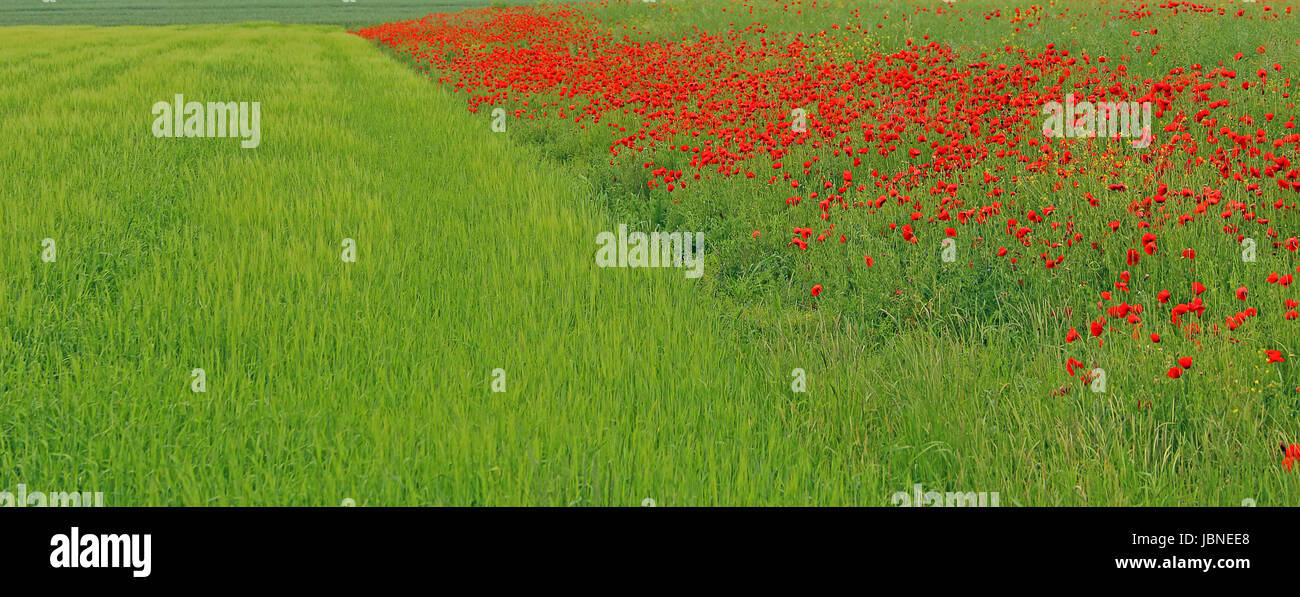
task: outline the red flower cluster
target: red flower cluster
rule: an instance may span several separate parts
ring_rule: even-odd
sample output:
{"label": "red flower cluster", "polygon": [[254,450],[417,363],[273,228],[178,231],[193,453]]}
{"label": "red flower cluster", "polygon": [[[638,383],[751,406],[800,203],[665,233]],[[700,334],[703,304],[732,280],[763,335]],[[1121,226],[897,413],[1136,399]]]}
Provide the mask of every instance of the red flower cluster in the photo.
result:
{"label": "red flower cluster", "polygon": [[[1248,280],[1270,285],[1253,291],[1214,268],[1213,256],[1263,239],[1259,247],[1289,261],[1300,248],[1294,225],[1300,190],[1300,139],[1296,114],[1282,115],[1273,106],[1294,107],[1293,80],[1265,46],[1225,54],[1216,64],[1189,63],[1175,55],[1158,78],[1132,75],[1133,55],[1099,55],[1050,43],[1032,49],[1008,44],[998,52],[969,53],[927,36],[890,47],[849,50],[851,42],[870,36],[873,27],[857,19],[811,35],[772,30],[759,23],[668,40],[635,40],[569,6],[472,10],[361,29],[358,34],[408,56],[438,80],[467,95],[470,112],[501,105],[510,115],[575,130],[604,127],[610,164],[631,163],[645,171],[640,183],[662,199],[704,179],[740,177],[770,186],[772,205],[800,222],[783,248],[804,257],[816,250],[843,251],[854,232],[834,229],[840,221],[870,222],[865,233],[899,239],[902,248],[963,239],[964,260],[1015,272],[1031,266],[1047,276],[1065,276],[1074,263],[1122,273],[1100,292],[1095,313],[1067,324],[1066,344],[1082,340],[1081,328],[1101,347],[1109,334],[1169,349],[1167,378],[1178,379],[1191,369],[1191,356],[1176,356],[1212,335],[1236,344],[1242,326],[1275,326],[1298,318],[1296,297],[1286,296],[1293,275],[1273,273]],[[1046,106],[1072,101],[1106,104],[1135,103],[1151,108],[1148,145],[1134,145],[1126,139],[1047,135],[1042,121]],[[1172,1],[1105,14],[1107,19],[1165,19],[1172,27],[1190,18],[1235,18],[1223,8]],[[1019,32],[1063,12],[1043,10],[1007,15],[996,9],[982,15],[984,23],[1005,22]],[[1132,29],[1133,49],[1157,56],[1162,27]],[[1162,251],[1190,228],[1217,232],[1196,237],[1205,245]],[[1055,198],[1017,198],[1027,181],[1044,179]],[[1069,375],[1086,378],[1077,353],[1065,362]],[[1285,363],[1281,350],[1267,350],[1266,362]],[[947,14],[947,8],[918,5],[915,10]],[[762,242],[759,229],[744,227],[752,242]],[[791,3],[776,3],[783,11],[804,10]],[[867,268],[885,259],[864,254]],[[1223,323],[1201,325],[1207,312]],[[815,284],[810,295],[820,297],[824,284]]]}
{"label": "red flower cluster", "polygon": [[1283,445],[1282,447],[1284,455],[1283,466],[1286,471],[1290,471],[1295,463],[1300,461],[1300,444],[1295,444],[1287,446]]}

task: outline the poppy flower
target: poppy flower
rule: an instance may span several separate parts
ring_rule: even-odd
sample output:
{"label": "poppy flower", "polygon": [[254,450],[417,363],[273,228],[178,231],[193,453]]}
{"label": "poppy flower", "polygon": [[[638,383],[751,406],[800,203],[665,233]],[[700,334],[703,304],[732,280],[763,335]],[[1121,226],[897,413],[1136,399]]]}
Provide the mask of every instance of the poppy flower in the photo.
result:
{"label": "poppy flower", "polygon": [[1284,458],[1283,461],[1283,467],[1285,471],[1291,471],[1295,463],[1300,461],[1300,444],[1295,444],[1288,446],[1284,444],[1280,445],[1282,449]]}
{"label": "poppy flower", "polygon": [[1067,361],[1066,366],[1067,374],[1072,377],[1076,375],[1075,371],[1077,367],[1082,367],[1083,363],[1071,357]]}

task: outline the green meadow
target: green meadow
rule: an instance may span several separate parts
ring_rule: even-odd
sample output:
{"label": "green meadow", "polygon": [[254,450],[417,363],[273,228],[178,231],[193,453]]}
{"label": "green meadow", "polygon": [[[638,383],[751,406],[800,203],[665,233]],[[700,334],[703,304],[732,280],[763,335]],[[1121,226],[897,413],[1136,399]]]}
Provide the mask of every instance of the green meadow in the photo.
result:
{"label": "green meadow", "polygon": [[[434,12],[454,12],[465,9],[490,5],[484,0],[290,0],[56,0],[49,2],[38,0],[0,0],[0,25],[94,25],[99,26],[221,24],[226,23],[271,22],[291,24],[323,24],[353,27],[390,21],[416,18]],[[511,5],[531,4],[531,0],[510,0]],[[495,2],[500,7],[506,2]]]}
{"label": "green meadow", "polygon": [[[1281,473],[1278,442],[1296,443],[1297,380],[1289,368],[1262,369],[1236,354],[1197,353],[1198,382],[1174,393],[1151,395],[1151,364],[1166,358],[1137,347],[1107,351],[1110,392],[1051,395],[1064,378],[1061,323],[1046,314],[1054,307],[1096,300],[1031,278],[1029,297],[995,301],[1016,282],[945,270],[938,261],[876,274],[917,291],[895,309],[854,294],[829,293],[819,307],[804,297],[816,276],[723,239],[706,254],[705,279],[689,281],[679,269],[601,269],[595,260],[597,234],[653,220],[707,228],[712,239],[742,238],[755,221],[774,228],[799,223],[747,206],[728,221],[709,220],[707,200],[742,203],[752,190],[702,183],[675,209],[628,200],[590,158],[607,149],[594,138],[567,137],[525,125],[495,134],[488,114],[467,112],[464,98],[347,30],[347,26],[461,9],[457,2],[361,5],[362,16],[317,12],[305,2],[257,3],[248,19],[178,1],[136,17],[89,8],[44,22],[27,8],[0,7],[0,37],[0,391],[0,490],[101,491],[107,505],[542,505],[889,505],[891,494],[922,484],[928,491],[999,492],[1001,506],[1296,504],[1300,475]],[[155,138],[151,106],[178,94],[191,101],[260,101],[261,145],[247,150],[233,138]],[[1225,279],[1238,274],[1226,249],[1202,257]],[[201,24],[235,19],[300,23]],[[838,261],[812,264],[829,273]]]}

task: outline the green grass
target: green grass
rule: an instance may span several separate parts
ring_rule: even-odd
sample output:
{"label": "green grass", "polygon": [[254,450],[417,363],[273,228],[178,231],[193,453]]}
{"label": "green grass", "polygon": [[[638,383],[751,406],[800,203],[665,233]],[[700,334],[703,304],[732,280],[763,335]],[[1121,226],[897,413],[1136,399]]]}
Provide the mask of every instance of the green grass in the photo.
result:
{"label": "green grass", "polygon": [[[581,153],[525,140],[550,136],[520,127],[493,135],[487,114],[470,115],[458,97],[338,26],[0,27],[0,31],[0,219],[0,490],[103,491],[107,505],[335,505],[349,497],[361,505],[592,505],[827,504],[883,505],[916,482],[936,491],[999,491],[1002,505],[1079,505],[1296,504],[1300,476],[1280,474],[1277,441],[1295,434],[1295,395],[1238,390],[1253,373],[1231,355],[1197,354],[1207,383],[1139,410],[1134,390],[1150,384],[1144,369],[1109,368],[1111,392],[1049,397],[1063,375],[1058,323],[1033,301],[1014,302],[987,321],[951,307],[937,262],[912,269],[917,298],[883,319],[851,295],[813,305],[790,298],[807,293],[803,279],[768,275],[750,288],[729,266],[726,246],[710,253],[704,281],[689,281],[677,270],[598,269],[594,261],[596,233],[636,219],[639,207],[612,196]],[[178,93],[197,101],[261,101],[262,147],[244,151],[231,139],[154,139],[150,105]],[[207,371],[207,392],[190,392],[190,370]],[[340,261],[342,239],[357,240],[358,262]],[[57,240],[57,262],[41,262],[41,239]],[[808,392],[790,390],[793,368],[807,370]],[[490,391],[495,368],[506,369],[507,392]],[[1104,358],[1161,360],[1117,350]],[[1201,256],[1231,272],[1229,255]],[[696,224],[705,214],[682,211],[671,216]]]}
{"label": "green grass", "polygon": [[[666,504],[725,502],[803,502],[878,498],[878,472],[820,458],[837,433],[781,397],[782,375],[737,371],[738,350],[680,272],[608,272],[594,268],[592,238],[607,223],[585,205],[577,183],[468,118],[457,101],[351,35],[323,27],[237,26],[176,29],[28,29],[4,31],[4,130],[20,139],[43,133],[46,143],[8,145],[4,195],[23,198],[0,207],[3,226],[3,385],[6,407],[0,421],[0,465],[6,486],[94,488],[112,504],[336,504],[349,496],[361,504],[638,504],[647,496]],[[158,140],[149,135],[151,103],[181,91],[191,98],[258,98],[263,108],[263,146],[240,151],[233,140]],[[58,261],[44,264],[37,257],[42,237],[58,239]],[[208,392],[191,393],[189,372],[197,366],[207,370]],[[359,243],[357,263],[340,261],[340,242],[349,236]],[[490,393],[491,370],[506,368],[508,393]]]}
{"label": "green grass", "polygon": [[[328,24],[352,27],[389,21],[419,18],[430,13],[451,12],[494,4],[488,0],[357,0],[353,2],[338,0],[58,0],[48,3],[37,0],[0,0],[0,25],[86,25],[109,26],[138,25],[215,24],[253,22],[274,22],[290,24]],[[530,4],[531,0],[511,0],[495,4]]]}

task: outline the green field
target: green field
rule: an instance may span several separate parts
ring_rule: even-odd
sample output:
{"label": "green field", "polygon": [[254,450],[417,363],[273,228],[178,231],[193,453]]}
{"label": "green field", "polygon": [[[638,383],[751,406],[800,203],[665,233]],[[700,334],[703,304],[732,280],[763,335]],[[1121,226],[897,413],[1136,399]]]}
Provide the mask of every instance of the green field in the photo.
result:
{"label": "green field", "polygon": [[[0,4],[0,36],[0,376],[0,488],[104,492],[107,505],[448,505],[744,505],[888,505],[892,493],[913,488],[1000,493],[1002,505],[1296,505],[1300,475],[1281,473],[1278,442],[1297,443],[1297,373],[1210,351],[1197,354],[1197,385],[1153,391],[1150,370],[1169,358],[1134,346],[1107,350],[1111,391],[1052,396],[1064,377],[1061,329],[1048,311],[1096,299],[1044,277],[1016,280],[946,270],[936,260],[907,269],[877,268],[889,282],[858,280],[872,290],[910,289],[904,302],[838,289],[814,305],[806,288],[843,267],[836,257],[803,266],[727,239],[711,250],[705,280],[691,283],[678,270],[598,269],[593,238],[621,223],[671,222],[724,239],[743,238],[756,220],[775,230],[800,223],[759,207],[741,206],[726,220],[709,211],[767,191],[702,183],[674,207],[622,196],[595,136],[563,136],[537,124],[493,134],[488,115],[467,112],[463,98],[347,28],[463,7],[473,2],[357,2],[358,16],[307,2],[77,2]],[[259,101],[262,144],[242,151],[235,139],[157,139],[150,107],[177,94],[199,101]],[[723,27],[725,17],[633,15],[639,2],[593,10],[606,19],[645,19],[647,36]],[[1220,280],[1243,278],[1229,245],[1201,253]],[[1246,335],[1250,348],[1296,346],[1300,334]],[[807,372],[807,392],[790,390],[795,368]],[[1285,267],[1284,256],[1262,255],[1258,268]],[[206,372],[206,392],[190,389],[196,367]],[[1189,239],[1214,232],[1208,223],[1178,233]],[[355,240],[356,262],[341,260],[345,238]],[[272,20],[289,24],[161,25]],[[54,239],[58,258],[43,261],[44,239]],[[505,371],[506,392],[491,391],[497,368]],[[882,30],[879,43],[918,34]],[[997,35],[961,43],[1003,45]],[[1052,194],[1030,182],[1024,194]],[[1062,27],[1044,37],[1080,35]]]}
{"label": "green field", "polygon": [[[0,0],[0,25],[94,25],[98,26],[212,24],[258,22],[273,22],[289,24],[325,24],[352,27],[394,20],[416,18],[432,12],[455,12],[466,8],[484,6],[490,3],[482,0],[357,0],[351,3],[340,0],[58,0],[51,2],[36,0]],[[512,0],[509,5],[530,4],[528,0]]]}

